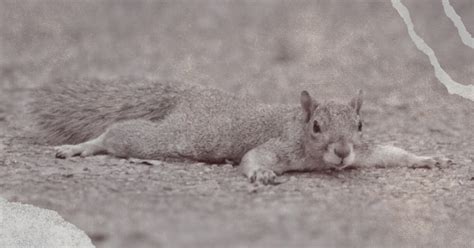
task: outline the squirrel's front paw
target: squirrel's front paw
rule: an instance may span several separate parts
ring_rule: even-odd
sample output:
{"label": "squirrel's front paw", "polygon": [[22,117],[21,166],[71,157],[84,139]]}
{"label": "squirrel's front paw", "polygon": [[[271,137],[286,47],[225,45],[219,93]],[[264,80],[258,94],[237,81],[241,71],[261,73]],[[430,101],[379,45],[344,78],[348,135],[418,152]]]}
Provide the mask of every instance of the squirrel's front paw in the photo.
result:
{"label": "squirrel's front paw", "polygon": [[257,169],[253,171],[252,171],[248,177],[249,177],[251,183],[263,184],[264,185],[272,184],[276,184],[276,180],[277,176],[272,170],[266,169]]}
{"label": "squirrel's front paw", "polygon": [[443,168],[448,166],[448,165],[452,164],[452,160],[449,159],[443,156],[434,157],[422,156],[418,156],[412,160],[409,166],[411,168],[422,168],[431,169],[435,167],[439,168]]}

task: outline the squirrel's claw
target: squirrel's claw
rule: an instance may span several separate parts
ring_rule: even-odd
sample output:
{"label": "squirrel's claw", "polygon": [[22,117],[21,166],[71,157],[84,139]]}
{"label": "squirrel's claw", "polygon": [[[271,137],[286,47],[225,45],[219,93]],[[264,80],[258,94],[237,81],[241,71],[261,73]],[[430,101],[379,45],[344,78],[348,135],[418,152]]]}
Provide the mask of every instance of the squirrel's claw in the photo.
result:
{"label": "squirrel's claw", "polygon": [[452,160],[444,156],[437,156],[432,158],[436,161],[435,166],[436,167],[440,169],[446,168],[450,167],[450,166],[455,164],[456,163]]}
{"label": "squirrel's claw", "polygon": [[251,183],[261,184],[266,185],[273,185],[278,184],[276,181],[277,176],[276,175],[272,170],[266,169],[258,169],[251,173],[251,174],[249,177]]}
{"label": "squirrel's claw", "polygon": [[74,156],[78,155],[82,152],[79,150],[78,150],[76,145],[61,145],[63,146],[58,146],[54,147],[54,149],[56,152],[55,156],[56,158],[65,159]]}
{"label": "squirrel's claw", "polygon": [[413,162],[409,167],[414,169],[419,168],[431,169],[436,167],[441,169],[453,164],[452,160],[443,156],[434,157],[430,157],[420,156],[421,157],[417,157],[416,161]]}

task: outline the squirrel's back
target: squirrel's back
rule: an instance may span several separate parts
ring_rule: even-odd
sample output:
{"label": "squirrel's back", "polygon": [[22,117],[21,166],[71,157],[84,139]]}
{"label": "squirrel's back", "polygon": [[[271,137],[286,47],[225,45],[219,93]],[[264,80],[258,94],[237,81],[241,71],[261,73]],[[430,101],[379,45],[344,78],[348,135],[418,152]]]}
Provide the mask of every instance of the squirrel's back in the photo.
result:
{"label": "squirrel's back", "polygon": [[[300,115],[299,107],[287,105],[270,105],[258,103],[255,99],[231,94],[218,89],[180,82],[160,81],[151,81],[144,79],[124,79],[109,81],[84,79],[68,83],[62,82],[50,85],[36,91],[31,109],[32,115],[38,127],[38,132],[42,142],[56,145],[81,143],[98,137],[115,124],[130,120],[145,120],[157,123],[162,128],[142,135],[148,138],[152,137],[152,141],[147,143],[145,138],[134,139],[141,150],[151,149],[161,142],[169,144],[176,142],[176,135],[169,135],[176,133],[185,138],[186,151],[194,156],[197,150],[201,160],[221,160],[225,158],[237,161],[249,150],[275,137],[280,137],[285,131],[285,124]],[[144,127],[132,127],[134,133]]]}
{"label": "squirrel's back", "polygon": [[132,119],[144,119],[154,121],[159,121],[169,114],[184,95],[197,86],[171,81],[159,82],[140,79],[99,80],[91,79],[81,79],[69,82],[59,82],[49,85],[37,90],[33,93],[33,101],[30,110],[39,131],[42,141],[51,144],[76,144],[98,136],[105,131],[107,127],[116,122]]}

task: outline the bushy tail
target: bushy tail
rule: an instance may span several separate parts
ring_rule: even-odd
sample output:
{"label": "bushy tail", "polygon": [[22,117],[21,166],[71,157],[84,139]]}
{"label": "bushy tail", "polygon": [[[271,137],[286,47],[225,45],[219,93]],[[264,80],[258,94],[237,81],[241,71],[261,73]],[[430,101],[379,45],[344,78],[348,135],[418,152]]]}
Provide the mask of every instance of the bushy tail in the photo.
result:
{"label": "bushy tail", "polygon": [[131,119],[145,119],[155,121],[159,121],[171,112],[178,100],[180,88],[178,82],[155,82],[142,79],[124,79],[109,81],[90,79],[83,79],[70,82],[59,81],[37,90],[33,93],[33,101],[29,108],[33,119],[36,124],[41,141],[51,145],[80,143],[96,137],[103,133],[111,125],[119,121]]}

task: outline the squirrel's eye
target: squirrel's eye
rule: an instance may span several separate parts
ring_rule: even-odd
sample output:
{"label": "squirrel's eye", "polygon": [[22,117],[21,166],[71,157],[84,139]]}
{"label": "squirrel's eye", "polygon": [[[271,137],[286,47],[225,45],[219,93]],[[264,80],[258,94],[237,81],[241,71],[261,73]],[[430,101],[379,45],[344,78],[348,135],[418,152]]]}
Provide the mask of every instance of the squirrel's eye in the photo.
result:
{"label": "squirrel's eye", "polygon": [[362,130],[362,126],[363,126],[361,121],[359,121],[358,127],[358,131],[361,132]]}
{"label": "squirrel's eye", "polygon": [[320,127],[317,121],[314,121],[313,126],[313,131],[314,133],[318,133],[321,132]]}

